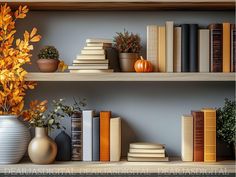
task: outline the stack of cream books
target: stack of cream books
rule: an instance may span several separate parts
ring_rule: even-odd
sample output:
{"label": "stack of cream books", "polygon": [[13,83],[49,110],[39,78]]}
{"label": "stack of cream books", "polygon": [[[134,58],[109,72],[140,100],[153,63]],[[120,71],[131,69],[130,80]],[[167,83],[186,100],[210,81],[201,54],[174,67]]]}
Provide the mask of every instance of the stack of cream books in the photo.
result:
{"label": "stack of cream books", "polygon": [[168,157],[166,155],[165,149],[164,145],[160,144],[150,143],[143,143],[139,142],[141,143],[131,143],[128,155],[128,161],[134,161],[139,162],[137,161],[144,162],[162,162],[169,161]]}
{"label": "stack of cream books", "polygon": [[82,49],[81,54],[77,56],[75,60],[73,61],[73,65],[68,67],[71,73],[98,73],[109,72],[113,72],[113,70],[111,69],[109,69],[109,61],[106,57],[106,48],[108,48],[112,47],[112,40],[108,39],[87,39],[86,42],[86,46]]}

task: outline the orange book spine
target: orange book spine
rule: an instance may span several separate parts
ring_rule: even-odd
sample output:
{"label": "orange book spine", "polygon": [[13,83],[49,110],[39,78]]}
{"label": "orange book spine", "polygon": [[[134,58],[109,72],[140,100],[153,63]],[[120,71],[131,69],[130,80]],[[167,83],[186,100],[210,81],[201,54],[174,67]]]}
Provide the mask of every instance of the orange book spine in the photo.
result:
{"label": "orange book spine", "polygon": [[101,112],[100,113],[100,161],[110,161],[110,122],[111,112],[107,111],[103,111]]}
{"label": "orange book spine", "polygon": [[204,162],[216,162],[216,110],[214,109],[203,109],[204,115]]}
{"label": "orange book spine", "polygon": [[230,72],[230,23],[223,23],[223,72]]}

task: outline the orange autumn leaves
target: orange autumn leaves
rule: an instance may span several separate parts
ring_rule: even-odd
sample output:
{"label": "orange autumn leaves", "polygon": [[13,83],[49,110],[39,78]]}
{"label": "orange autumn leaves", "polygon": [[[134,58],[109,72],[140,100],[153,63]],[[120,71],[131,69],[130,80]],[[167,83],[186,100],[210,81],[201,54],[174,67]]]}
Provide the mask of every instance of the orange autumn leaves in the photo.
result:
{"label": "orange autumn leaves", "polygon": [[17,20],[25,18],[27,13],[29,10],[25,5],[24,7],[20,6],[13,14],[10,7],[6,5],[1,6],[0,13],[0,114],[9,114],[20,115],[24,107],[24,98],[26,90],[30,89],[34,89],[36,84],[33,82],[29,82],[25,81],[25,76],[27,72],[22,66],[25,64],[29,64],[32,55],[30,53],[33,49],[32,43],[37,42],[41,39],[41,36],[37,34],[37,29],[33,28],[32,32],[25,31],[23,35],[23,39],[15,39],[16,28],[15,24]]}

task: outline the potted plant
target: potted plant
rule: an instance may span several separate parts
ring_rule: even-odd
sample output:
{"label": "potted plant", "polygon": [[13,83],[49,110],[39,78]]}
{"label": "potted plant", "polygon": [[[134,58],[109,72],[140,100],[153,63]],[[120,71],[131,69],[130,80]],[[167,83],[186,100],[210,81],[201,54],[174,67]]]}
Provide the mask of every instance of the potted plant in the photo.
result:
{"label": "potted plant", "polygon": [[232,148],[233,152],[233,156],[235,156],[235,137],[236,127],[235,123],[236,113],[236,106],[235,101],[230,101],[230,100],[226,98],[224,104],[224,106],[217,109],[217,138],[222,141],[226,143]]}
{"label": "potted plant", "polygon": [[59,53],[57,49],[53,46],[45,46],[45,47],[41,49],[38,55],[37,65],[40,71],[43,72],[53,72],[57,71],[59,63],[60,63],[59,57]]}
{"label": "potted plant", "polygon": [[64,100],[61,99],[55,103],[52,104],[53,108],[53,110],[51,111],[47,111],[47,100],[40,102],[37,100],[31,102],[30,104],[30,108],[27,110],[23,111],[22,117],[23,115],[24,120],[29,122],[30,126],[35,128],[35,136],[31,141],[28,147],[28,153],[30,158],[33,163],[42,164],[48,164],[54,162],[55,158],[57,154],[57,146],[55,142],[48,136],[48,130],[66,128],[63,126],[61,126],[60,121],[65,117],[62,113],[62,108],[60,103]]}
{"label": "potted plant", "polygon": [[119,32],[115,33],[118,35],[114,37],[115,47],[119,52],[119,58],[121,70],[124,72],[135,72],[134,65],[136,61],[139,57],[139,53],[141,49],[141,45],[140,42],[141,40],[139,35],[137,34],[130,33],[127,31],[125,29],[123,33]]}
{"label": "potted plant", "polygon": [[36,83],[32,82],[25,81],[25,77],[27,73],[23,66],[30,63],[31,55],[30,53],[33,49],[33,45],[31,43],[40,41],[41,36],[36,34],[38,29],[34,28],[31,32],[26,31],[24,32],[23,39],[15,38],[16,29],[15,24],[17,20],[25,18],[27,13],[29,9],[25,5],[24,7],[20,6],[13,14],[10,7],[6,4],[1,6],[0,13],[0,143],[1,141],[0,150],[0,164],[15,163],[19,162],[25,153],[27,149],[28,143],[30,139],[29,129],[21,123],[18,118],[21,114],[23,110],[24,106],[24,97],[28,89],[34,89]]}

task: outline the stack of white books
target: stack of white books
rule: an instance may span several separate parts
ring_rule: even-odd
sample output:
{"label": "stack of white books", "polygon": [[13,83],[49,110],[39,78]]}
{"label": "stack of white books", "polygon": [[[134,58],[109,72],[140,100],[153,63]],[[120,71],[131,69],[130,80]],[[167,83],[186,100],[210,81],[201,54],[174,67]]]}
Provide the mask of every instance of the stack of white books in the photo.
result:
{"label": "stack of white books", "polygon": [[128,161],[133,161],[148,162],[169,161],[168,156],[167,158],[166,153],[164,145],[160,144],[150,143],[144,143],[141,142],[137,143],[132,143],[130,144],[130,148],[128,154]]}
{"label": "stack of white books", "polygon": [[106,56],[106,48],[108,48],[112,47],[112,40],[108,39],[87,39],[86,42],[86,46],[81,50],[81,54],[77,56],[75,60],[73,61],[73,65],[68,67],[71,73],[94,73],[113,72],[113,70],[111,69],[109,69],[109,61]]}

